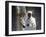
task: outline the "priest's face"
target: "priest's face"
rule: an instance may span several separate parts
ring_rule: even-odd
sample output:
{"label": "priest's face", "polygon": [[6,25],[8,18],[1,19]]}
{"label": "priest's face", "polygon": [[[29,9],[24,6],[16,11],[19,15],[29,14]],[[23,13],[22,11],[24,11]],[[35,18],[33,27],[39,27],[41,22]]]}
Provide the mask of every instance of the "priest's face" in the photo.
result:
{"label": "priest's face", "polygon": [[28,13],[28,17],[30,18],[31,17],[31,13]]}

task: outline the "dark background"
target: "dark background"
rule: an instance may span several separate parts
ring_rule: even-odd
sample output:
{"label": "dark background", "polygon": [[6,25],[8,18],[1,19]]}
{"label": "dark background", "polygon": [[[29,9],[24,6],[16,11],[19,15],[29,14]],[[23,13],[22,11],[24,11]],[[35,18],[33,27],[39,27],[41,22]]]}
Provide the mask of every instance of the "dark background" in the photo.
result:
{"label": "dark background", "polygon": [[32,17],[33,16],[36,20],[36,28],[37,30],[41,29],[41,7],[26,7],[27,12],[29,10],[33,11]]}
{"label": "dark background", "polygon": [[12,6],[12,31],[16,31],[17,29],[17,22],[16,24],[17,20],[16,13],[17,11],[15,6]]}
{"label": "dark background", "polygon": [[[26,11],[30,10],[33,11],[32,17],[33,16],[36,20],[36,29],[39,30],[41,29],[41,7],[27,7],[26,5]],[[17,14],[17,10],[16,6],[12,6],[12,31],[16,31],[17,29],[17,25],[16,20],[17,22],[17,17],[15,16],[17,16],[16,12]]]}

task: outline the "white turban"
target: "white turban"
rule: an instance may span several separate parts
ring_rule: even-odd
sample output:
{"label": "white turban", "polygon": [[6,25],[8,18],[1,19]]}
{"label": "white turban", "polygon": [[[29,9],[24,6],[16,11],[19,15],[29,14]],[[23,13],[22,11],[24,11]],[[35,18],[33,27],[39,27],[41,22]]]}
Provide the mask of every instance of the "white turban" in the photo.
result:
{"label": "white turban", "polygon": [[32,14],[32,11],[29,11],[27,12]]}

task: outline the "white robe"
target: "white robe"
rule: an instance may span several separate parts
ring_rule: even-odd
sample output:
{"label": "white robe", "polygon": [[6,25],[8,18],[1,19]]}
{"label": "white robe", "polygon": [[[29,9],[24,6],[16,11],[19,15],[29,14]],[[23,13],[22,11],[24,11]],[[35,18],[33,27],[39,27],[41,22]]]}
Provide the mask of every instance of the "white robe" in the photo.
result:
{"label": "white robe", "polygon": [[[36,19],[33,17],[32,17],[29,19],[28,20],[26,16],[25,18],[22,18],[22,22],[25,27],[25,28],[22,29],[24,30],[36,30]],[[29,22],[29,26],[30,27],[26,26]]]}

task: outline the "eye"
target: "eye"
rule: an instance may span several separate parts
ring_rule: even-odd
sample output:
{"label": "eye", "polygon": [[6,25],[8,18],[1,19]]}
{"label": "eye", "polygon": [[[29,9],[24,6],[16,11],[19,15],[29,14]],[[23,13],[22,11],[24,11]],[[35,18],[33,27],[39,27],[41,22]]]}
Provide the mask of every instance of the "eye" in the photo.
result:
{"label": "eye", "polygon": [[29,26],[29,24],[26,25]]}

